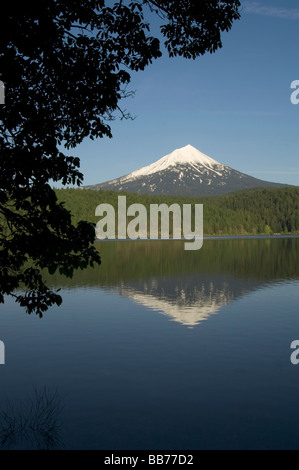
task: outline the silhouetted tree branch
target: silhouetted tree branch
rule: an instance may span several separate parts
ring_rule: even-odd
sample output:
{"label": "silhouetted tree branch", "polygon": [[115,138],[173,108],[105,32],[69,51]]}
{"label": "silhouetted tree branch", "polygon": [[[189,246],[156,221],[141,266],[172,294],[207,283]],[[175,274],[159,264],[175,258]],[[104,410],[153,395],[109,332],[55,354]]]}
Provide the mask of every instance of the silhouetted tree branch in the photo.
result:
{"label": "silhouetted tree branch", "polygon": [[[238,19],[240,2],[236,0],[155,0],[110,1],[98,0],[75,1],[59,0],[16,2],[12,0],[1,7],[0,52],[0,78],[6,86],[5,104],[0,106],[0,302],[4,302],[4,295],[14,295],[16,300],[29,311],[41,315],[51,305],[61,303],[61,297],[46,286],[40,271],[47,268],[51,274],[57,270],[67,276],[72,276],[74,270],[100,263],[100,257],[94,246],[94,225],[83,221],[74,227],[70,214],[62,203],[58,203],[54,190],[49,185],[49,181],[78,185],[82,184],[83,176],[79,170],[80,163],[78,157],[65,155],[59,148],[63,145],[66,149],[75,148],[86,137],[92,138],[113,137],[109,123],[119,110],[123,119],[130,115],[121,109],[119,104],[130,81],[130,71],[142,70],[161,55],[159,38],[151,36],[149,24],[144,20],[144,8],[149,7],[153,13],[163,13],[164,22],[161,29],[169,55],[178,55],[193,59],[208,51],[213,52],[221,46],[221,32],[230,29],[234,20]],[[24,286],[25,292],[14,292]]]}

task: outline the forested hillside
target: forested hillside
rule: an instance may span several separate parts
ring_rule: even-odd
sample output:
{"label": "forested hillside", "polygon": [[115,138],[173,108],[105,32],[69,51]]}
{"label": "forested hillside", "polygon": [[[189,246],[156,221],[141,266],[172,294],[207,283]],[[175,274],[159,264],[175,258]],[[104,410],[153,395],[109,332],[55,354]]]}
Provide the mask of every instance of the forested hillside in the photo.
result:
{"label": "forested hillside", "polygon": [[96,223],[99,219],[95,214],[95,210],[98,205],[104,203],[110,204],[117,208],[118,195],[126,195],[127,207],[134,203],[142,204],[149,210],[150,204],[160,204],[164,203],[169,206],[174,203],[181,204],[203,204],[204,210],[204,235],[231,235],[289,233],[299,233],[299,188],[295,187],[275,189],[269,188],[254,189],[232,193],[220,196],[202,197],[157,196],[130,194],[108,191],[100,191],[77,189],[56,189],[56,193],[60,202],[65,202],[65,207],[70,210],[75,223],[84,220]]}

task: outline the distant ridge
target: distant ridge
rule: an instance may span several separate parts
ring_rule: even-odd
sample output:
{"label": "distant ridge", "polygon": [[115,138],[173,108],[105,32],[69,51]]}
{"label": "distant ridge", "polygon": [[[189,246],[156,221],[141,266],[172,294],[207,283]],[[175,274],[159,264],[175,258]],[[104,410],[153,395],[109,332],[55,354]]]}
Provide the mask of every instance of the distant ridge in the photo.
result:
{"label": "distant ridge", "polygon": [[284,184],[268,182],[250,176],[233,169],[217,161],[201,152],[191,145],[187,145],[184,147],[177,149],[153,163],[124,176],[106,182],[88,186],[84,186],[85,189],[122,191],[132,193],[163,195],[199,196],[214,195],[218,195],[239,190],[261,187],[284,187],[289,185]]}

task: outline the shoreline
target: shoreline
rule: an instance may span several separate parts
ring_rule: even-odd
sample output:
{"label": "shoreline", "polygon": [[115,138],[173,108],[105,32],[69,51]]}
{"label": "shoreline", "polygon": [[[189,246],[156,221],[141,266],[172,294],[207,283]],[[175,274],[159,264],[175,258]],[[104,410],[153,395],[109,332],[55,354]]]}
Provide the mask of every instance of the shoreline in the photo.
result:
{"label": "shoreline", "polygon": [[[299,234],[275,234],[271,235],[265,234],[260,234],[258,235],[204,235],[202,240],[215,239],[272,239],[293,238],[299,238]],[[139,241],[172,241],[170,240],[184,241],[189,240],[184,238],[158,238],[152,239],[154,238],[130,239],[131,238],[121,239],[116,238],[114,239],[95,239],[95,242],[121,242],[130,241],[134,242]],[[195,239],[199,239],[199,237],[195,237]]]}

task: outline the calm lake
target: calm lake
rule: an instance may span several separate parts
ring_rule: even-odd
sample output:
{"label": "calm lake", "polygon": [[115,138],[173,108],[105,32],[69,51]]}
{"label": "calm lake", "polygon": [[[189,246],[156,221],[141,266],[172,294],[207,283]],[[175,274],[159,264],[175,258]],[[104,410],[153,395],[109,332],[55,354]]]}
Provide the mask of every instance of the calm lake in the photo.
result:
{"label": "calm lake", "polygon": [[[28,315],[11,300],[0,306],[0,339],[5,343],[5,364],[0,366],[0,444],[2,448],[125,449],[299,449],[299,366],[291,363],[291,341],[299,339],[299,238],[293,237],[205,239],[201,250],[185,252],[182,241],[147,241],[97,242],[103,261],[100,267],[76,273],[72,280],[56,276],[48,277],[50,285],[61,289],[63,304],[48,310],[42,319],[34,315]],[[31,432],[25,417],[38,421],[47,431]],[[29,396],[36,398],[28,405]]]}

